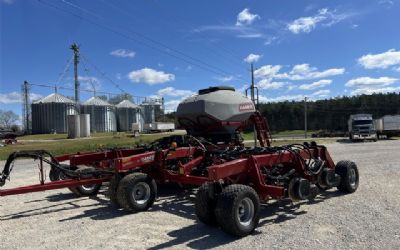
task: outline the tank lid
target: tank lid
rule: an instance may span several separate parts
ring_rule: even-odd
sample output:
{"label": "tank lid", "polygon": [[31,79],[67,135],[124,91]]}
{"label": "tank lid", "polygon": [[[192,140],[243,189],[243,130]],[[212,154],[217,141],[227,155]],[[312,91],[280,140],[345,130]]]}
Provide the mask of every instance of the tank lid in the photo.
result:
{"label": "tank lid", "polygon": [[136,109],[140,108],[139,106],[135,104],[128,100],[124,100],[122,101],[115,106],[118,108],[131,108]]}
{"label": "tank lid", "polygon": [[98,97],[91,97],[91,98],[87,100],[87,101],[83,103],[83,105],[87,105],[102,106],[111,106],[111,104],[106,101],[105,101]]}
{"label": "tank lid", "polygon": [[211,87],[204,89],[199,90],[198,93],[200,95],[206,94],[217,91],[222,90],[235,91],[235,88],[228,86],[213,86],[215,87]]}
{"label": "tank lid", "polygon": [[60,94],[54,93],[51,94],[33,103],[75,103],[74,101]]}

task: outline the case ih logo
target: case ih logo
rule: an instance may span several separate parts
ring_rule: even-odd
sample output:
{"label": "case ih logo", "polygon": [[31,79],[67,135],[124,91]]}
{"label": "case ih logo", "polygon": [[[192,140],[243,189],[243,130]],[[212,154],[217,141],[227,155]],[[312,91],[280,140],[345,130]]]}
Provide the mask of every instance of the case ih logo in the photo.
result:
{"label": "case ih logo", "polygon": [[140,159],[143,163],[149,162],[154,160],[155,156],[154,158],[154,155],[150,155],[145,157],[144,157]]}
{"label": "case ih logo", "polygon": [[239,111],[241,112],[246,111],[250,111],[254,110],[254,106],[253,103],[249,102],[247,103],[243,103],[239,104]]}

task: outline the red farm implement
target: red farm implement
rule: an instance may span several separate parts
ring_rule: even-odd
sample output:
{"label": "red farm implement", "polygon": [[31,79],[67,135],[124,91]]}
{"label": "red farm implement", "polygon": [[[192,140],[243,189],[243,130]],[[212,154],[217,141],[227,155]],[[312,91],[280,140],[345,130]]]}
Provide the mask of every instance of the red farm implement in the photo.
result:
{"label": "red farm implement", "polygon": [[[108,182],[108,196],[112,202],[130,211],[137,212],[149,209],[157,197],[157,183],[169,182],[199,186],[196,197],[195,210],[199,220],[210,225],[218,225],[225,231],[236,236],[244,236],[254,231],[259,221],[260,204],[270,199],[290,198],[294,200],[312,199],[322,190],[335,187],[344,192],[351,193],[357,189],[359,179],[357,167],[352,161],[340,161],[335,165],[326,148],[315,143],[294,144],[276,147],[270,147],[270,137],[266,121],[254,108],[253,104],[244,97],[233,96],[234,100],[217,96],[224,104],[231,103],[222,109],[235,113],[222,119],[217,115],[226,114],[217,110],[218,105],[211,105],[212,111],[207,112],[207,101],[200,104],[206,111],[202,113],[192,104],[204,98],[210,102],[215,96],[226,93],[230,96],[235,92],[228,88],[212,88],[201,91],[195,100],[187,99],[178,107],[177,118],[179,123],[188,131],[188,135],[166,137],[158,140],[149,145],[130,149],[111,149],[94,152],[72,154],[54,157],[46,151],[24,151],[11,154],[0,177],[0,186],[4,185],[12,170],[14,159],[27,157],[40,160],[40,184],[10,189],[0,189],[0,196],[20,194],[62,188],[67,188],[79,195],[96,195],[102,184]],[[260,147],[245,147],[240,137],[240,131],[252,124],[255,126]],[[43,163],[51,165],[50,176],[51,182],[45,182]]]}

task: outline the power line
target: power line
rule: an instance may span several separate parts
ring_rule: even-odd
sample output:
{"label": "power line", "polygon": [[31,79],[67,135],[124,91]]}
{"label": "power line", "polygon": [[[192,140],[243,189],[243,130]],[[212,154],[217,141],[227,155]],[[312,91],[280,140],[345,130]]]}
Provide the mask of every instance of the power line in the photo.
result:
{"label": "power line", "polygon": [[71,64],[74,57],[72,55],[71,57],[68,61],[65,67],[64,68],[63,72],[59,74],[59,77],[57,81],[56,85],[60,85],[59,84],[64,78],[66,74],[69,70]]}
{"label": "power line", "polygon": [[[238,56],[232,54],[234,53],[230,53],[228,54],[232,57],[229,59],[219,52],[223,51],[227,51],[227,49],[226,48],[222,46],[218,46],[214,44],[210,44],[215,46],[213,47],[218,47],[219,50],[214,50],[216,49],[210,50],[213,52],[212,55],[220,55],[216,58],[225,59],[224,61],[227,62],[232,65],[239,66],[231,61],[233,60],[231,59],[239,60],[237,61],[243,62],[243,60]],[[131,15],[131,13],[126,10],[115,5],[110,2],[101,0],[103,1],[102,2],[124,14],[127,16],[131,17],[135,17],[135,15]],[[175,17],[175,23],[179,22],[181,24],[187,28],[189,29],[193,29],[194,28],[186,24],[186,22],[180,21]],[[148,15],[142,15],[142,12],[136,11],[138,10],[133,9],[137,14],[149,20]],[[164,20],[168,20],[165,17]]]}
{"label": "power line", "polygon": [[109,77],[107,75],[104,71],[102,71],[95,65],[90,61],[87,58],[87,57],[81,54],[82,58],[83,59],[93,67],[103,78],[108,80],[109,81],[118,89],[123,93],[127,93],[127,91],[123,90],[118,84]]}
{"label": "power line", "polygon": [[[158,51],[179,60],[183,61],[187,63],[198,67],[206,71],[211,72],[218,75],[223,75],[228,76],[230,74],[219,68],[202,61],[198,59],[170,47],[152,39],[133,31],[130,32],[134,34],[139,37],[142,37],[142,39],[146,40],[165,48],[166,49],[162,49],[153,45],[151,45],[143,41],[136,39],[131,36],[114,29],[112,27],[101,24],[70,11],[59,7],[53,4],[46,2],[42,0],[36,0],[42,4],[62,12],[64,12],[74,16],[75,17],[85,21],[103,29],[107,30],[113,33],[121,36],[129,40],[142,44],[142,45]],[[176,55],[169,52],[170,50],[176,53],[182,55],[180,56]]]}

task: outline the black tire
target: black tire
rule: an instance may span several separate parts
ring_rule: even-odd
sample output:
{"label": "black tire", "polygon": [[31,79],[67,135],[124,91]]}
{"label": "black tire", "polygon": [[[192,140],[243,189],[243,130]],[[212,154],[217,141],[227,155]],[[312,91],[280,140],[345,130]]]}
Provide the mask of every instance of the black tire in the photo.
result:
{"label": "black tire", "polygon": [[[59,168],[53,167],[52,166],[49,172],[49,178],[51,181],[55,181],[62,180],[66,179],[66,177]],[[70,169],[70,166],[65,164],[60,164],[61,167],[65,169]]]}
{"label": "black tire", "polygon": [[218,197],[215,212],[217,222],[225,232],[237,236],[243,237],[253,232],[258,225],[259,219],[260,202],[257,194],[254,189],[249,186],[237,184],[233,184],[226,187]]}
{"label": "black tire", "polygon": [[146,174],[142,173],[133,173],[127,175],[120,180],[117,190],[117,199],[120,206],[129,211],[136,212],[145,211],[149,209],[153,204],[155,200],[157,193],[157,186],[155,182],[151,177]]}
{"label": "black tire", "polygon": [[339,175],[340,175],[341,178],[340,185],[337,187],[339,191],[347,193],[352,193],[356,191],[358,187],[359,183],[359,174],[357,166],[354,162],[350,161],[340,161],[336,164],[335,173]]}
{"label": "black tire", "polygon": [[49,172],[49,178],[51,182],[56,181],[61,180],[63,179],[63,175],[61,171],[59,169],[52,167]]}
{"label": "black tire", "polygon": [[103,184],[93,184],[89,185],[85,185],[74,187],[70,187],[69,190],[78,196],[93,196],[97,195],[102,185]]}
{"label": "black tire", "polygon": [[108,192],[107,190],[107,195],[109,198],[112,204],[117,205],[119,205],[117,196],[117,192],[120,180],[121,180],[121,176],[117,174],[111,178],[111,179],[109,183]]}
{"label": "black tire", "polygon": [[[89,185],[81,185],[83,186],[70,187],[69,190],[78,196],[93,196],[97,195],[102,185],[103,184],[93,184]],[[79,166],[79,168],[75,171],[78,172],[84,173],[86,172],[90,172],[94,170],[94,168],[93,167],[85,166]]]}
{"label": "black tire", "polygon": [[195,213],[198,219],[202,222],[208,225],[214,226],[217,225],[216,217],[215,216],[216,200],[210,197],[209,195],[209,191],[213,184],[211,183],[204,183],[198,190],[196,195],[195,204]]}

